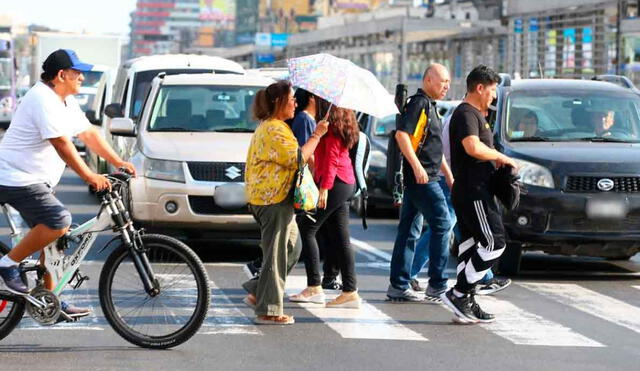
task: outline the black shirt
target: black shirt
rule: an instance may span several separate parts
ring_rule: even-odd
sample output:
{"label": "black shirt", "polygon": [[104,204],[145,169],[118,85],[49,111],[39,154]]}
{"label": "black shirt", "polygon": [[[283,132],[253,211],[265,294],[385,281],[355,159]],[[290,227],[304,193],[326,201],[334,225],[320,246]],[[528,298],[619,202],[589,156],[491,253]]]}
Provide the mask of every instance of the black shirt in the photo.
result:
{"label": "black shirt", "polygon": [[[435,101],[429,99],[422,89],[418,89],[417,94],[411,97],[400,117],[398,124],[397,130],[405,132],[411,137],[420,137],[420,127],[417,126],[420,120],[427,120],[426,131],[426,137],[421,149],[416,154],[421,164],[429,176],[429,181],[436,181],[439,179],[438,175],[442,160],[443,152],[442,140],[441,136],[442,132],[442,125],[435,106]],[[403,175],[405,185],[416,184],[416,180],[415,175],[411,166],[407,160],[403,158]]]}
{"label": "black shirt", "polygon": [[490,148],[494,148],[493,143],[493,136],[489,125],[479,110],[467,103],[463,102],[457,107],[452,115],[450,123],[451,166],[455,181],[454,186],[454,190],[459,190],[474,194],[478,192],[484,193],[488,190],[492,173],[496,170],[494,166],[490,161],[485,161],[479,160],[467,154],[461,141],[468,136],[478,136],[481,142]]}

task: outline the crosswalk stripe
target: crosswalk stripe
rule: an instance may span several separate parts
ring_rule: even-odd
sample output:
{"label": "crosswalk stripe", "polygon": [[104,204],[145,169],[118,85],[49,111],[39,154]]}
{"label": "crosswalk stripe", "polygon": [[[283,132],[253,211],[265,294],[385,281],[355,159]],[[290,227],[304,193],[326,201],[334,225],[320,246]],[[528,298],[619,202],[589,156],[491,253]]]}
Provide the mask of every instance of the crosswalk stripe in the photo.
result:
{"label": "crosswalk stripe", "polygon": [[640,334],[640,308],[619,300],[582,287],[576,284],[542,283],[518,283],[519,285],[537,293],[553,299],[561,303],[613,323],[627,328]]}
{"label": "crosswalk stripe", "polygon": [[489,312],[495,314],[497,318],[496,322],[487,324],[481,324],[482,327],[518,345],[553,346],[582,347],[604,347],[604,345],[580,334],[567,327],[555,322],[545,319],[538,315],[528,312],[509,302],[492,297],[485,297],[478,299],[483,308]]}
{"label": "crosswalk stripe", "polygon": [[631,286],[634,288],[640,290],[640,286]]}
{"label": "crosswalk stripe", "polygon": [[[343,338],[356,339],[398,340],[427,341],[429,340],[420,334],[402,325],[372,305],[363,301],[360,309],[348,309],[326,308],[320,304],[302,303],[299,304],[316,317],[320,319]],[[300,292],[306,287],[306,277],[302,276],[288,276],[286,290],[289,295]]]}
{"label": "crosswalk stripe", "polygon": [[263,334],[252,321],[251,319],[246,316],[214,282],[210,280],[210,286],[213,292],[211,305],[207,317],[198,334],[211,335],[223,334],[232,335],[261,335]]}

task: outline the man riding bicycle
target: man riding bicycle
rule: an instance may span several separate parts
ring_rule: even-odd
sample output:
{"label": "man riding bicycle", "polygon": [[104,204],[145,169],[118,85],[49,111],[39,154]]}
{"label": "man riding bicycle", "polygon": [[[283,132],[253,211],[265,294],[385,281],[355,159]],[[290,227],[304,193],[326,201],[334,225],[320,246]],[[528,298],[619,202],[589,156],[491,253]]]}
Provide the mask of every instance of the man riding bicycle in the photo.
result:
{"label": "man riding bicycle", "polygon": [[[42,65],[41,81],[37,82],[24,96],[13,117],[10,126],[0,144],[0,203],[7,203],[17,210],[32,229],[9,253],[0,259],[0,286],[15,294],[26,295],[30,290],[20,276],[19,263],[29,256],[39,251],[65,234],[71,224],[71,215],[62,203],[54,196],[52,188],[57,185],[65,169],[65,163],[77,173],[85,182],[98,191],[112,187],[107,178],[90,170],[81,158],[70,139],[76,135],[90,149],[118,168],[122,167],[135,176],[135,167],[121,159],[86,118],[74,96],[78,94],[84,78],[83,73],[91,70],[93,66],[80,61],[74,51],[67,49],[59,49],[49,55]],[[62,302],[60,307],[69,317],[78,318],[90,314],[90,310]],[[49,276],[45,274],[45,289],[53,290],[53,284]],[[45,262],[41,253],[41,263]]]}

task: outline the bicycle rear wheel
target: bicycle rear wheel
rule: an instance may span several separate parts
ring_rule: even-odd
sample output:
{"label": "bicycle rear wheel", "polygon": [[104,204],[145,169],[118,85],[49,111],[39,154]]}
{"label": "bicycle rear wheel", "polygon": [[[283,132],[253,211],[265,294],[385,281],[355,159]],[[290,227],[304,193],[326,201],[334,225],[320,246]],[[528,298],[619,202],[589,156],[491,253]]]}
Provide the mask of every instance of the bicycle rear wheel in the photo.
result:
{"label": "bicycle rear wheel", "polygon": [[[19,323],[24,315],[25,307],[24,301],[14,301],[0,297],[0,340],[9,335]],[[9,252],[10,250],[6,245],[0,242],[0,258]]]}
{"label": "bicycle rear wheel", "polygon": [[138,272],[134,264],[131,250],[122,244],[107,258],[101,273],[99,285],[99,293],[102,309],[106,318],[117,333],[128,341],[141,347],[162,349],[176,346],[186,341],[196,333],[202,324],[207,314],[210,301],[210,291],[208,277],[201,261],[193,251],[183,243],[168,236],[149,234],[141,237],[147,257],[158,284],[159,294],[155,296],[149,295],[145,290]]}

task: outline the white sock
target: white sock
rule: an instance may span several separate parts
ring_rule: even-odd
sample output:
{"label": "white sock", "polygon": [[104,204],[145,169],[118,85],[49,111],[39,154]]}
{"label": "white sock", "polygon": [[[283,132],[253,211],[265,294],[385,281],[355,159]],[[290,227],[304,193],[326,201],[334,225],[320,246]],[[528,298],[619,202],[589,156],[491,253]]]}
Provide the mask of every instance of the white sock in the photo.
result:
{"label": "white sock", "polygon": [[453,289],[453,293],[456,297],[460,298],[465,296],[465,294],[461,293],[455,289]]}
{"label": "white sock", "polygon": [[0,257],[0,267],[6,267],[17,266],[19,263],[12,260],[8,255],[4,255],[1,259]]}

